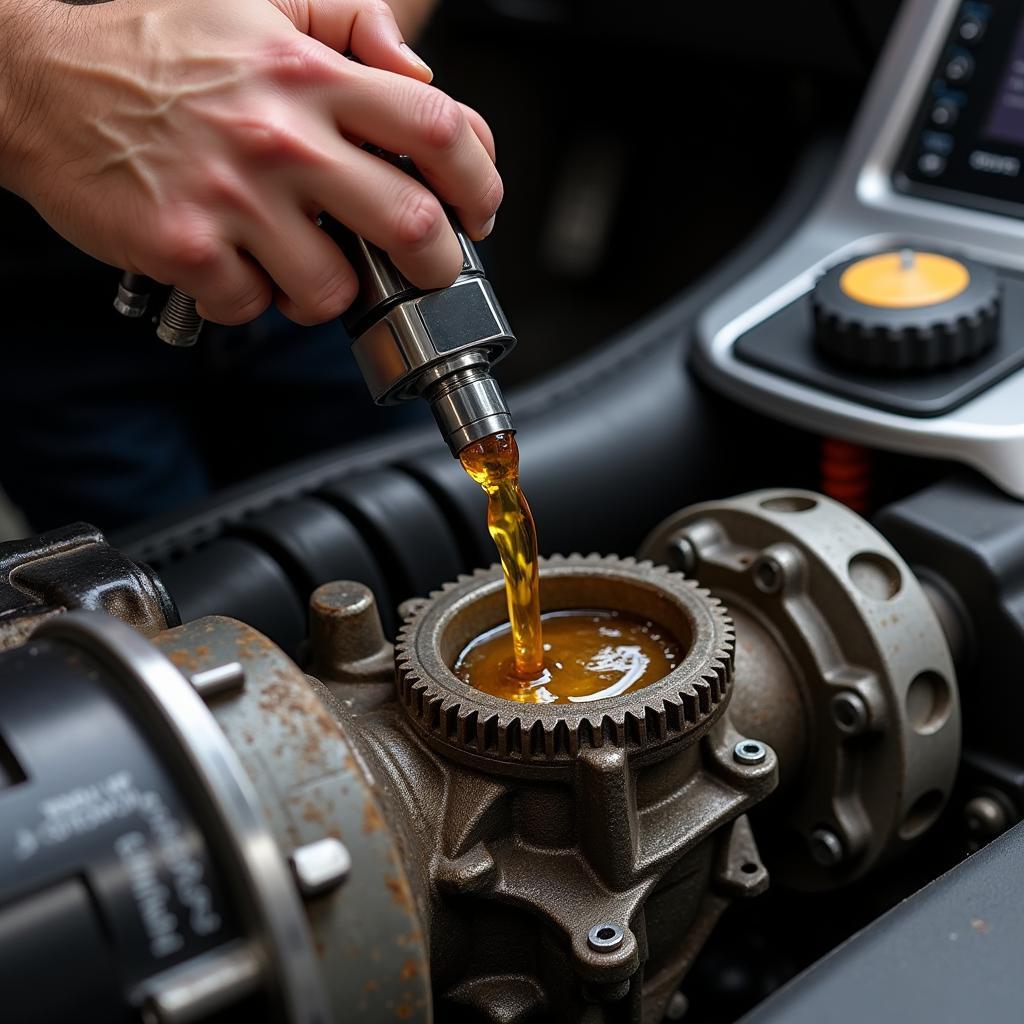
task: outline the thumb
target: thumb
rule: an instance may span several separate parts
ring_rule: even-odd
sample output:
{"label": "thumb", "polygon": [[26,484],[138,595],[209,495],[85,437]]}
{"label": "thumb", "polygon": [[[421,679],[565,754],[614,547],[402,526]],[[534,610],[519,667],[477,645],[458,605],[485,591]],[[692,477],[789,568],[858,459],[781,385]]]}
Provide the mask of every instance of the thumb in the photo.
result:
{"label": "thumb", "polygon": [[432,81],[433,73],[429,66],[405,43],[390,6],[383,0],[282,0],[272,0],[287,14],[300,30],[340,53],[350,51],[364,64],[425,82]]}

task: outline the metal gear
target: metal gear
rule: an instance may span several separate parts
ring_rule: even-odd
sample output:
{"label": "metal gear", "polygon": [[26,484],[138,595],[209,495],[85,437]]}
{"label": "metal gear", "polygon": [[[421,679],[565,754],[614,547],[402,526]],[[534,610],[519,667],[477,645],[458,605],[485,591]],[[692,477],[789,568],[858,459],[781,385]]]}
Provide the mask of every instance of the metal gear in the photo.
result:
{"label": "metal gear", "polygon": [[395,648],[399,700],[419,734],[448,755],[493,770],[570,766],[582,748],[623,747],[637,761],[655,761],[702,736],[725,710],[731,691],[734,639],[731,621],[719,602],[690,579],[648,562],[612,557],[570,555],[541,560],[541,603],[544,611],[585,607],[608,607],[652,618],[673,631],[687,653],[674,671],[643,689],[588,705],[522,704],[481,692],[458,679],[451,668],[466,643],[504,620],[506,613],[502,574],[496,566],[444,586],[409,612]]}

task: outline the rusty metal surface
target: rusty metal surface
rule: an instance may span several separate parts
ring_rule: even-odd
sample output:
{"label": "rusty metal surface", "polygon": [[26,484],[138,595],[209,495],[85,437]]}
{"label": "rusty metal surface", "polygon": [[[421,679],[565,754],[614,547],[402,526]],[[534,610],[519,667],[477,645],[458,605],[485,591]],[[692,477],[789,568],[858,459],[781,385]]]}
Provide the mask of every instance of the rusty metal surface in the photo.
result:
{"label": "rusty metal surface", "polygon": [[[764,491],[684,510],[658,526],[642,547],[644,556],[668,561],[682,543],[691,554],[693,575],[737,611],[737,656],[736,720],[753,729],[760,723],[783,757],[790,839],[774,850],[773,872],[802,887],[826,887],[856,879],[878,861],[912,844],[935,822],[950,794],[960,757],[960,716],[956,677],[942,627],[921,586],[895,550],[862,518],[829,498],[803,491]],[[825,850],[834,863],[815,863],[813,837],[822,830],[832,833]]]}
{"label": "rusty metal surface", "polygon": [[310,636],[313,673],[322,680],[344,678],[352,681],[389,682],[393,677],[393,647],[385,638],[373,591],[367,585],[353,581],[336,581],[322,585],[315,590],[310,599]]}
{"label": "rusty metal surface", "polygon": [[[428,900],[431,966],[438,1017],[500,1024],[521,1020],[655,1024],[728,901],[762,891],[768,880],[744,814],[770,793],[777,781],[777,758],[768,747],[760,764],[740,764],[733,752],[743,736],[731,725],[726,707],[730,690],[705,681],[731,663],[731,632],[718,603],[680,576],[629,561],[578,557],[549,562],[543,571],[546,600],[604,605],[654,616],[692,642],[683,670],[633,695],[633,701],[608,700],[600,711],[619,726],[595,730],[598,741],[540,747],[540,764],[516,755],[475,757],[472,730],[440,742],[402,700],[384,699],[358,680],[328,679],[346,729],[360,744],[388,796],[388,813],[400,826],[408,859]],[[455,680],[445,662],[467,639],[462,632],[494,625],[504,599],[494,571],[467,578],[409,609],[411,619],[395,652],[400,680],[409,678],[409,649],[431,648],[429,664],[451,676],[428,681],[438,692]],[[654,732],[642,742],[626,728],[627,714],[646,727],[645,708],[680,701],[683,693],[696,698],[696,714],[673,735]],[[524,708],[465,687],[455,721],[480,721],[478,699],[519,716]],[[593,949],[589,934],[604,924],[622,931],[615,949]],[[556,723],[574,709],[559,706],[552,717]]]}
{"label": "rusty metal surface", "polygon": [[230,662],[240,662],[246,674],[243,688],[211,698],[210,708],[252,780],[261,800],[261,809],[283,854],[327,836],[340,840],[351,855],[352,869],[339,887],[308,900],[306,908],[336,1019],[430,1021],[431,1002],[423,926],[401,853],[388,826],[375,787],[350,740],[312,688],[308,679],[276,646],[254,630],[230,619],[205,618],[161,634],[154,642],[187,677]]}
{"label": "rusty metal surface", "polygon": [[733,639],[731,622],[719,603],[679,574],[630,559],[574,556],[540,560],[542,611],[584,607],[610,607],[662,623],[687,650],[679,666],[661,680],[634,692],[587,705],[524,705],[481,692],[458,679],[451,667],[460,651],[470,641],[506,619],[503,574],[495,567],[448,585],[410,613],[396,645],[400,697],[414,727],[449,755],[491,771],[572,766],[582,751],[610,747],[625,748],[633,757],[658,758],[700,737],[725,711],[732,681]]}

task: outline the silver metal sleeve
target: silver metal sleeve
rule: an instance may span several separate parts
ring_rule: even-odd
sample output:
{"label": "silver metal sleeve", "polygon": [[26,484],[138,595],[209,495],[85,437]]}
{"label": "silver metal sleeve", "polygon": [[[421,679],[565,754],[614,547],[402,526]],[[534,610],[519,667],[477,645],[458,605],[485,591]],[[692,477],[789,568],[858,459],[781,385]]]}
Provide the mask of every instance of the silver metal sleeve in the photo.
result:
{"label": "silver metal sleeve", "polygon": [[422,395],[429,402],[435,419],[447,444],[455,458],[467,446],[494,433],[514,431],[513,421],[498,384],[490,374],[488,367],[484,364],[454,369],[427,386]]}

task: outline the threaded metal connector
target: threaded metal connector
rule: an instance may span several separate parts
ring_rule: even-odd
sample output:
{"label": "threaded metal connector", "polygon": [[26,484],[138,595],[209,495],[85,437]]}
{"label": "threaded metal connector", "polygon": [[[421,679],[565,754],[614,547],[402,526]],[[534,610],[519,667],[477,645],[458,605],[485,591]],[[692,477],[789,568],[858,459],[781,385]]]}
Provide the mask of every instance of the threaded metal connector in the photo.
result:
{"label": "threaded metal connector", "polygon": [[197,312],[195,299],[175,288],[171,292],[161,313],[156,332],[158,337],[167,344],[177,347],[190,347],[196,344],[205,321]]}

